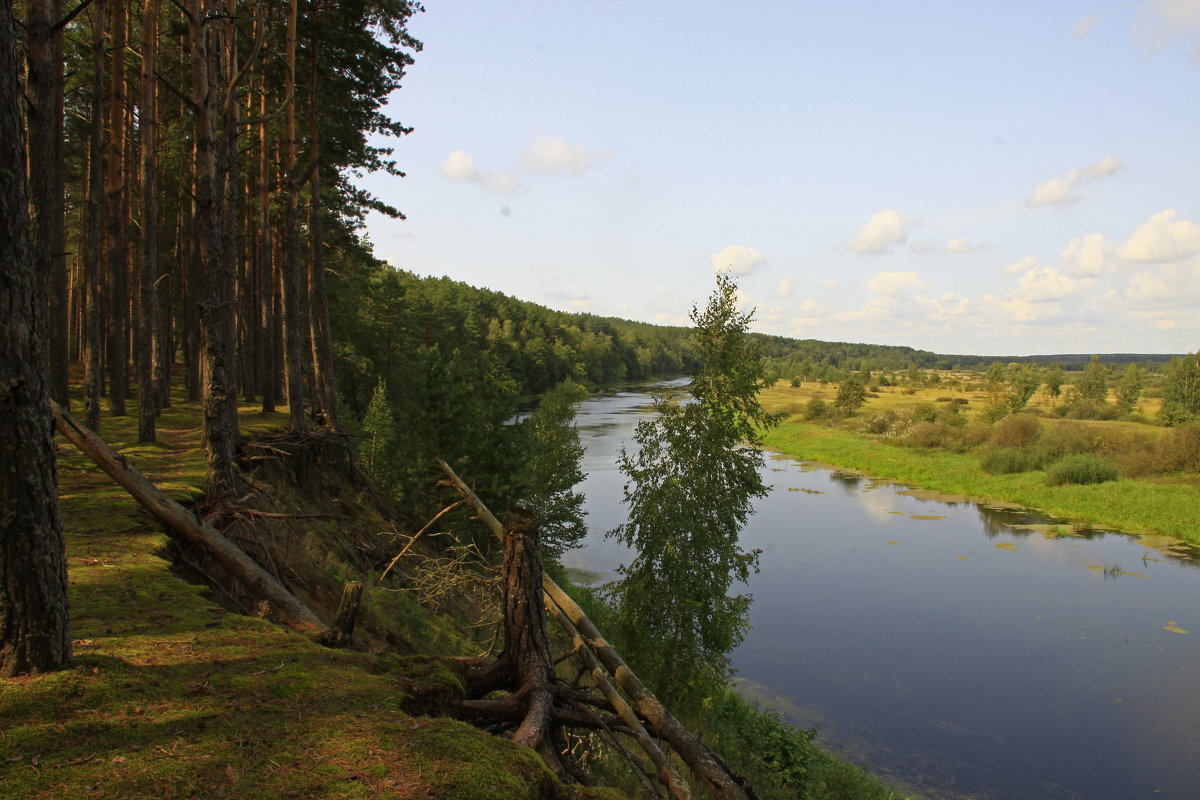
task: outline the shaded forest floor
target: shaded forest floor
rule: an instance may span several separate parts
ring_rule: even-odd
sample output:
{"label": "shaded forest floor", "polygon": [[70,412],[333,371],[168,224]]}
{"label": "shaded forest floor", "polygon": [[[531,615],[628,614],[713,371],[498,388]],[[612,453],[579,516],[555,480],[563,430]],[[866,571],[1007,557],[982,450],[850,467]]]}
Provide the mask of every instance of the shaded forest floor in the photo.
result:
{"label": "shaded forest floor", "polygon": [[[0,798],[248,797],[361,798],[559,798],[620,796],[609,791],[563,788],[534,752],[456,721],[410,716],[400,708],[409,688],[428,671],[429,659],[325,648],[261,618],[227,611],[214,591],[179,578],[167,558],[168,536],[121,488],[59,438],[59,482],[68,558],[75,663],[63,672],[0,682]],[[204,478],[197,404],[178,403],[159,420],[159,444],[136,445],[136,417],[103,418],[101,435],[160,487],[185,504],[199,496]],[[278,429],[286,423],[286,414],[264,417],[248,406],[242,410],[242,435]],[[437,643],[437,624],[421,618],[418,605],[409,611],[412,636]],[[332,614],[314,602],[322,617]]]}

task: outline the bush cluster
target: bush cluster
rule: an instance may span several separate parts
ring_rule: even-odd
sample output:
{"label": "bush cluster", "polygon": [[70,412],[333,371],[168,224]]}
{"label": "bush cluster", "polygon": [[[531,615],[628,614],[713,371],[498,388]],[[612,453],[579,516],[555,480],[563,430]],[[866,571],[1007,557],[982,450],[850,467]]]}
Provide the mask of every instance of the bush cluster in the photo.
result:
{"label": "bush cluster", "polygon": [[1120,479],[1120,472],[1116,465],[1104,458],[1090,453],[1078,453],[1069,455],[1049,466],[1045,478],[1047,484],[1053,486],[1076,484],[1094,484]]}

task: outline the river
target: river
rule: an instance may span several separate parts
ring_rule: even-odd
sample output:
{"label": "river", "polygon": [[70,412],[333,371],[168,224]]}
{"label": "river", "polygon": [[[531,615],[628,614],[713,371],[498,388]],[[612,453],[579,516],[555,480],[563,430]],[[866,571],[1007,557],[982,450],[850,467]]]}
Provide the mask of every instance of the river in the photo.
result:
{"label": "river", "polygon": [[[801,727],[818,726],[825,747],[861,764],[913,797],[1023,800],[1171,798],[1200,798],[1200,565],[1195,549],[1108,532],[1078,535],[1019,509],[941,502],[904,487],[777,456],[766,459],[765,478],[771,486],[742,535],[743,547],[762,549],[761,570],[750,579],[752,631],[733,655],[739,689]],[[581,549],[564,556],[564,564],[592,582],[608,580],[628,554],[603,534],[626,519],[617,457],[663,384],[594,396],[578,406],[577,422],[584,445],[589,536]]]}

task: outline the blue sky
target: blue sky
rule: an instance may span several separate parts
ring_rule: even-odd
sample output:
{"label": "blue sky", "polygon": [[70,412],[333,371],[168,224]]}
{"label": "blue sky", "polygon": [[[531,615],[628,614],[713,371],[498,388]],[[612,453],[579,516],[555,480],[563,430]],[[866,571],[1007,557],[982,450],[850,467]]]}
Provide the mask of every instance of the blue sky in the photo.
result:
{"label": "blue sky", "polygon": [[712,292],[714,268],[737,272],[745,304],[756,308],[754,330],[802,338],[907,345],[945,353],[1190,352],[1200,348],[1200,0],[1144,0],[1140,2],[649,2],[430,2],[409,28],[425,45],[388,110],[415,131],[394,144],[405,179],[369,175],[361,184],[408,215],[404,222],[371,216],[367,229],[378,256],[421,275],[444,275],[556,308],[685,325],[689,308]]}

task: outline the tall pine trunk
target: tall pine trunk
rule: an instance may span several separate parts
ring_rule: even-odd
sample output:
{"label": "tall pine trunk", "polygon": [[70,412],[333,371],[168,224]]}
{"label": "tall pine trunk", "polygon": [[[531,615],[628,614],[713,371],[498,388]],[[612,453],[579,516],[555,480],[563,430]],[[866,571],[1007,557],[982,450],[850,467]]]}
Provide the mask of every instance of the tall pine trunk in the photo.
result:
{"label": "tall pine trunk", "polygon": [[310,73],[310,142],[313,164],[310,192],[308,295],[310,328],[317,407],[316,418],[333,431],[340,430],[336,402],[330,324],[325,277],[321,185],[318,107],[317,66],[319,44],[313,40]]}
{"label": "tall pine trunk", "polygon": [[277,392],[276,383],[276,365],[274,341],[274,285],[274,263],[272,257],[272,237],[270,225],[270,155],[267,116],[266,94],[260,82],[259,101],[259,127],[258,200],[257,262],[258,330],[255,355],[257,372],[259,377],[263,413],[274,413]]}
{"label": "tall pine trunk", "polygon": [[200,344],[203,426],[207,468],[206,499],[210,506],[223,504],[235,495],[233,467],[237,432],[236,397],[233,376],[234,364],[229,362],[227,339],[233,333],[225,327],[226,305],[232,299],[225,296],[221,239],[221,187],[218,177],[215,126],[220,109],[216,87],[219,71],[219,55],[215,33],[206,22],[216,10],[200,0],[190,0],[188,34],[191,63],[196,154],[197,243],[203,283],[200,316]]}
{"label": "tall pine trunk", "polygon": [[298,201],[299,191],[296,160],[295,70],[298,0],[289,0],[285,47],[286,75],[285,132],[283,168],[286,200],[285,237],[282,270],[282,289],[284,313],[285,367],[289,413],[289,428],[293,433],[305,430],[302,364],[302,336],[300,318],[299,285],[299,257],[300,253]]}
{"label": "tall pine trunk", "polygon": [[54,12],[52,0],[28,0],[26,7],[27,57],[28,158],[34,258],[36,266],[36,301],[46,306],[48,313],[48,343],[52,345],[50,387],[51,394],[63,404],[67,399],[68,379],[66,282],[62,254],[63,206],[61,199],[62,175],[60,132],[62,124],[61,56],[55,46],[56,41],[61,42],[53,30]]}
{"label": "tall pine trunk", "polygon": [[139,317],[137,370],[139,419],[138,426],[138,440],[142,442],[156,441],[155,421],[159,410],[157,386],[154,375],[154,353],[161,319],[159,298],[157,290],[159,237],[156,136],[157,120],[157,97],[155,72],[157,67],[157,28],[160,0],[145,0],[143,13],[142,58],[140,81],[139,138],[142,179],[142,257],[139,275],[139,298],[141,313]]}
{"label": "tall pine trunk", "polygon": [[49,413],[44,290],[36,289],[45,279],[33,252],[27,208],[28,192],[15,37],[10,3],[0,4],[0,678],[54,670],[69,664],[71,656],[65,549],[57,498],[55,452]]}
{"label": "tall pine trunk", "polygon": [[110,76],[108,151],[105,166],[104,186],[106,205],[105,248],[109,293],[109,317],[107,345],[110,413],[114,416],[125,416],[129,386],[128,342],[129,324],[128,247],[125,222],[126,215],[124,162],[126,117],[125,96],[126,5],[124,0],[110,0],[112,36],[112,55]]}
{"label": "tall pine trunk", "polygon": [[89,147],[85,234],[83,257],[86,342],[85,351],[84,423],[87,427],[98,433],[100,429],[101,364],[101,314],[99,284],[100,262],[101,258],[103,133],[104,124],[105,22],[107,0],[95,0],[90,8],[93,28],[92,48],[93,76]]}

